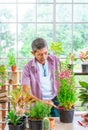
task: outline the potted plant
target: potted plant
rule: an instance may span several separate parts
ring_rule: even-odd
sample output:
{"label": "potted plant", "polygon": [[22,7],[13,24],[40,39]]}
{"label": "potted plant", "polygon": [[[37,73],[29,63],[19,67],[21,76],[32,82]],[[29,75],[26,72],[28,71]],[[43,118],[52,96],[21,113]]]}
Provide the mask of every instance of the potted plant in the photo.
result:
{"label": "potted plant", "polygon": [[73,70],[74,64],[74,63],[77,59],[75,55],[76,54],[74,54],[70,52],[68,56],[68,62],[69,60],[68,68]]}
{"label": "potted plant", "polygon": [[21,130],[25,130],[26,126],[26,118],[27,120],[25,113],[26,109],[30,104],[31,103],[35,101],[35,99],[29,94],[30,90],[29,86],[27,90],[29,90],[25,93],[26,92],[22,91],[22,86],[17,86],[17,88],[12,90],[9,95],[8,97],[8,101],[10,102],[11,107],[15,110],[16,114],[20,116],[20,119],[23,123],[23,127],[22,125],[23,129]]}
{"label": "potted plant", "polygon": [[[79,94],[79,98],[81,102],[81,106],[87,105],[86,106],[88,109],[88,83],[84,81],[79,81],[80,86],[81,86]],[[86,121],[88,122],[88,111],[86,114],[82,114],[82,116],[85,120]]]}
{"label": "potted plant", "polygon": [[17,88],[10,91],[8,98],[8,100],[14,109],[17,109],[15,108],[19,105],[19,107],[21,107],[21,101],[20,104],[19,104],[19,100],[22,95],[22,90],[21,86],[17,86]]}
{"label": "potted plant", "polygon": [[73,121],[74,109],[75,104],[76,100],[76,91],[75,84],[74,73],[70,70],[67,68],[58,73],[56,73],[57,82],[59,86],[58,87],[59,89],[58,90],[57,99],[59,103],[60,119],[61,122],[70,123]]}
{"label": "potted plant", "polygon": [[79,81],[80,86],[81,86],[79,94],[79,98],[81,102],[82,100],[81,105],[82,107],[85,103],[86,104],[88,108],[88,83],[84,81]]}
{"label": "potted plant", "polygon": [[8,124],[9,130],[23,130],[23,124],[20,116],[18,116],[14,109],[12,110],[11,110],[7,113],[6,117],[6,121]]}
{"label": "potted plant", "polygon": [[[28,116],[27,117],[29,116],[29,125],[31,121],[32,123],[34,122],[34,118],[38,118],[36,119],[38,120],[41,122],[43,121],[40,121],[41,117],[43,120],[43,117],[48,116],[50,112],[51,108],[51,107],[48,106],[52,106],[56,107],[52,102],[48,101],[42,101],[39,99],[30,94],[30,87],[27,88],[28,91],[26,92],[22,91],[22,86],[18,86],[14,91],[13,89],[10,93],[10,97],[9,95],[8,100],[9,101],[11,105],[19,116],[20,116],[22,120],[24,116]],[[33,127],[31,130],[33,129],[34,130],[35,127],[34,127],[31,125],[28,126]],[[26,123],[24,120],[24,128]],[[38,101],[40,102],[35,102]]]}
{"label": "potted plant", "polygon": [[16,66],[16,60],[15,55],[13,51],[9,51],[8,56],[7,54],[8,60],[8,64],[11,68],[12,71],[16,71],[17,67]]}
{"label": "potted plant", "polygon": [[26,126],[26,119],[27,119],[25,114],[26,110],[30,105],[30,104],[36,100],[37,99],[35,99],[28,93],[30,93],[30,89],[28,86],[27,90],[29,90],[25,93],[26,92],[22,91],[22,86],[17,86],[17,88],[12,90],[9,95],[8,97],[8,101],[9,101],[11,106],[15,111],[17,114],[18,115],[20,116],[21,120],[23,123],[23,130],[25,130]]}
{"label": "potted plant", "polygon": [[1,66],[0,64],[0,102],[6,102],[7,100],[7,93],[8,95],[6,88],[6,83],[5,85],[7,77],[6,66],[2,64]]}
{"label": "potted plant", "polygon": [[23,115],[25,111],[24,108],[29,107],[27,106],[31,104],[31,103],[36,101],[37,99],[38,98],[34,98],[30,93],[30,87],[27,88],[27,92],[26,92],[22,90],[22,86],[17,86],[17,88],[12,90],[11,92],[10,90],[10,93],[8,97],[8,101],[9,101],[11,105],[15,110],[18,114]]}
{"label": "potted plant", "polygon": [[82,67],[82,72],[88,72],[88,61],[87,63],[88,59],[88,50],[83,52],[82,50],[79,55],[79,59],[83,62]]}
{"label": "potted plant", "polygon": [[0,64],[0,86],[4,86],[7,78],[6,67],[6,66],[2,64],[1,66]]}
{"label": "potted plant", "polygon": [[46,117],[50,116],[51,108],[49,105],[45,104],[41,101],[38,102],[37,100],[34,105],[30,108],[29,113],[28,121],[29,123],[29,128],[32,130],[42,130],[42,126],[43,118]]}

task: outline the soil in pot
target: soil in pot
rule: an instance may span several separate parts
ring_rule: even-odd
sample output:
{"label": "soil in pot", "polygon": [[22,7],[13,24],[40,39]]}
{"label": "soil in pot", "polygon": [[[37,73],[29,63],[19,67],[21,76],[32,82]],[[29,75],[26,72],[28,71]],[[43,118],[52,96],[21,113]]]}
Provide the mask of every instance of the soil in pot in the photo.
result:
{"label": "soil in pot", "polygon": [[70,110],[60,110],[60,121],[64,123],[72,123],[73,121],[74,113],[74,109]]}

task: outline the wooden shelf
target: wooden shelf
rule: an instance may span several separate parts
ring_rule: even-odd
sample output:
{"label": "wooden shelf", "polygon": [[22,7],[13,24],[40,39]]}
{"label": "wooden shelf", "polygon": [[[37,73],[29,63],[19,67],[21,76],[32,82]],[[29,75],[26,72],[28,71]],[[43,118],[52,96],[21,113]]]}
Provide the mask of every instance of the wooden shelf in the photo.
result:
{"label": "wooden shelf", "polygon": [[[19,71],[14,72],[10,71],[7,71],[8,77],[7,75],[8,79],[4,82],[4,87],[2,88],[1,86],[1,90],[7,90],[7,96],[11,90],[17,88],[17,87],[19,84],[20,79],[21,75],[21,72]],[[0,100],[0,116],[1,120],[0,121],[0,125],[2,129],[3,130],[4,130],[4,129],[6,122],[4,119],[6,115],[7,111],[11,110],[10,109],[10,102],[9,104],[8,100]],[[9,81],[11,78],[11,84]]]}
{"label": "wooden shelf", "polygon": [[4,109],[0,108],[0,111],[8,111],[8,109]]}
{"label": "wooden shelf", "polygon": [[5,124],[7,122],[3,121],[0,121],[0,124]]}
{"label": "wooden shelf", "polygon": [[76,76],[77,75],[88,75],[88,72],[74,72]]}

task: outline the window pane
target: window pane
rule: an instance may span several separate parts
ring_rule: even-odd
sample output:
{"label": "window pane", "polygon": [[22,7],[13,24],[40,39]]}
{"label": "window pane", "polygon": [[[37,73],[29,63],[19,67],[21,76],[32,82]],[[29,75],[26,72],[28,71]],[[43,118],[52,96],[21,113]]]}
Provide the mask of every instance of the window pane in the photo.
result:
{"label": "window pane", "polygon": [[45,3],[51,3],[55,0],[37,0],[37,2],[42,3],[42,2]]}
{"label": "window pane", "polygon": [[72,51],[72,26],[70,25],[66,25],[62,24],[64,25],[60,24],[57,24],[56,27],[56,41],[58,41],[62,43],[63,44],[64,54],[65,58],[69,53],[70,52]]}
{"label": "window pane", "polygon": [[74,28],[74,33],[73,31],[74,37],[74,44],[73,48],[76,54],[77,53],[79,52],[77,51],[84,49],[88,49],[88,25],[86,24],[81,25],[83,24],[78,24],[76,25],[75,23]]}
{"label": "window pane", "polygon": [[18,21],[21,22],[26,22],[30,21],[31,22],[35,22],[36,18],[36,9],[35,4],[20,4],[18,7]]}
{"label": "window pane", "polygon": [[65,3],[72,2],[72,0],[57,0],[55,1],[61,3],[64,2]]}
{"label": "window pane", "polygon": [[20,2],[27,3],[25,2],[30,3],[36,3],[36,0],[18,0],[18,2]]}
{"label": "window pane", "polygon": [[16,5],[14,4],[0,4],[0,22],[15,22],[16,20]]}
{"label": "window pane", "polygon": [[71,22],[72,20],[72,5],[64,4],[57,4],[56,7],[56,21],[59,22]]}
{"label": "window pane", "polygon": [[52,16],[53,12],[53,5],[51,4],[39,4],[37,10],[37,21],[40,22],[52,22],[53,20],[53,14]]}
{"label": "window pane", "polygon": [[0,54],[2,58],[5,58],[7,54],[9,51],[9,49],[15,49],[16,52],[16,25],[14,24],[0,24]]}
{"label": "window pane", "polygon": [[74,22],[88,22],[88,4],[84,5],[86,4],[82,5],[79,5],[81,4],[77,5],[75,3],[74,8]]}
{"label": "window pane", "polygon": [[5,65],[7,70],[8,68],[8,60],[3,58],[4,59],[0,59],[0,65]]}
{"label": "window pane", "polygon": [[[29,59],[23,58],[25,59],[19,59],[18,62],[18,70],[23,70],[23,68],[26,64],[26,62],[27,64],[30,59],[28,58]],[[21,79],[20,78],[20,80],[21,80]]]}
{"label": "window pane", "polygon": [[19,40],[18,45],[18,57],[23,57],[24,58],[28,57],[32,57],[30,50],[31,52],[31,44],[33,40],[35,37],[36,30],[36,26],[33,24],[22,24],[18,26],[18,31],[19,37],[18,42]]}
{"label": "window pane", "polygon": [[36,16],[36,9],[35,4],[20,4],[18,7],[18,21],[21,22],[29,22],[27,21],[31,22],[35,22],[36,18],[35,14]]}
{"label": "window pane", "polygon": [[74,2],[84,3],[87,2],[88,4],[88,0],[74,0]]}
{"label": "window pane", "polygon": [[0,3],[12,3],[16,2],[16,0],[0,0]]}
{"label": "window pane", "polygon": [[38,37],[42,37],[46,39],[49,44],[53,39],[53,28],[52,24],[38,24],[37,27],[37,35]]}

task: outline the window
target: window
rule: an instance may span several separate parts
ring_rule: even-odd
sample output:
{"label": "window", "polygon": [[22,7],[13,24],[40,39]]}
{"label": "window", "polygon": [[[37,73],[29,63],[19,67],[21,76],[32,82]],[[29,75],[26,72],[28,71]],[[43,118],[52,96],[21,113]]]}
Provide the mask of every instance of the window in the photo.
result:
{"label": "window", "polygon": [[[0,63],[5,64],[3,63],[7,63],[7,56],[9,51],[12,50],[14,51],[17,59],[17,63],[18,69],[22,69],[22,68],[27,61],[32,57],[30,50],[31,50],[31,43],[34,38],[38,37],[42,37],[46,39],[49,45],[52,41],[56,41],[64,43],[63,44],[64,53],[60,56],[61,59],[65,58],[68,56],[69,52],[72,52],[78,55],[78,52],[82,49],[88,49],[88,0],[24,0],[0,0]],[[77,66],[77,71],[79,67]]]}
{"label": "window", "polygon": [[38,37],[42,37],[46,39],[49,45],[52,41],[58,41],[63,43],[64,53],[64,54],[60,56],[61,58],[65,57],[71,52],[77,53],[80,49],[85,49],[88,45],[88,18],[88,5],[87,0],[31,0],[4,0],[0,0],[0,59],[2,63],[7,59],[7,55],[11,48],[15,51],[19,68],[20,70],[26,61],[27,63],[26,59],[31,58],[31,56],[32,56],[30,52],[31,48],[31,43],[34,38]]}

